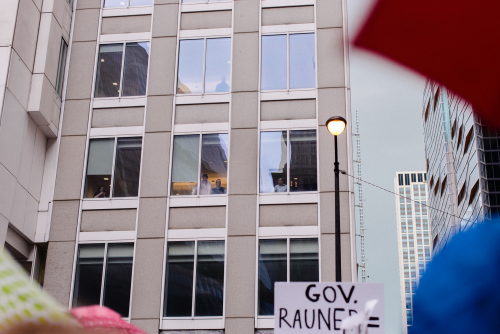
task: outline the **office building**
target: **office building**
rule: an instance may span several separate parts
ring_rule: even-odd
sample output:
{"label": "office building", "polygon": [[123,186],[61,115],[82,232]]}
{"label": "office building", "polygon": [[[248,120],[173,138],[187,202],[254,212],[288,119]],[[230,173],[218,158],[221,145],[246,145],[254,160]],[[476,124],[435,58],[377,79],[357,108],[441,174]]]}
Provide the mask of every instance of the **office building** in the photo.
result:
{"label": "office building", "polygon": [[[72,28],[69,41],[68,72],[63,92],[62,124],[51,215],[44,288],[66,307],[99,304],[110,307],[148,333],[196,331],[239,333],[269,332],[274,327],[273,290],[275,281],[335,281],[333,138],[324,125],[333,114],[347,118],[347,131],[338,137],[340,169],[353,173],[352,158],[346,2],[341,0],[254,0],[218,1],[136,0],[74,0]],[[340,179],[342,274],[344,282],[356,280],[356,260],[353,181],[342,174]]]}
{"label": "office building", "polygon": [[395,182],[395,193],[399,194],[396,198],[396,209],[399,265],[403,328],[404,334],[407,334],[412,324],[413,314],[412,309],[413,297],[417,287],[419,278],[424,272],[428,262],[431,257],[430,233],[427,204],[428,200],[428,194],[426,180],[426,173],[422,171],[415,171],[411,172],[405,171],[396,173]]}
{"label": "office building", "polygon": [[499,135],[496,130],[489,127],[473,113],[472,107],[466,102],[437,84],[428,81],[424,90],[423,123],[429,192],[429,200],[433,245],[433,251],[436,252],[443,248],[453,235],[468,228],[477,222],[495,217],[499,211],[500,203],[497,199],[496,191],[500,192],[500,182],[496,179],[500,177],[500,163],[498,155],[498,139]]}
{"label": "office building", "polygon": [[59,141],[61,108],[65,105],[62,100],[66,65],[66,56],[70,39],[72,15],[72,4],[65,0],[11,0],[2,3],[2,13],[0,23],[0,235],[0,247],[5,246],[35,280],[43,284],[43,272],[46,244],[49,238],[49,229]]}

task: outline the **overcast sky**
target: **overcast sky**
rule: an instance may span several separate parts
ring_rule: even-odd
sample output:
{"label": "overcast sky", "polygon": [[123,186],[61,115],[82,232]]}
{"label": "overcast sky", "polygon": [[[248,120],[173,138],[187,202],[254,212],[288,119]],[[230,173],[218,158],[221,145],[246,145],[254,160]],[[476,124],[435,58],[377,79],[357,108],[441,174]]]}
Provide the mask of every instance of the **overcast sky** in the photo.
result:
{"label": "overcast sky", "polygon": [[[350,53],[351,103],[353,123],[356,108],[360,113],[361,153],[362,157],[362,179],[394,191],[394,178],[397,171],[425,169],[425,161],[421,109],[425,79],[415,73],[370,53],[351,46]],[[395,196],[368,185],[364,184],[363,189],[365,230],[366,273],[369,277],[368,282],[384,282],[385,300],[386,334],[402,334],[402,326],[398,261]],[[347,0],[349,32],[351,43],[372,5],[374,0]],[[359,236],[358,239],[357,237],[359,263]]]}

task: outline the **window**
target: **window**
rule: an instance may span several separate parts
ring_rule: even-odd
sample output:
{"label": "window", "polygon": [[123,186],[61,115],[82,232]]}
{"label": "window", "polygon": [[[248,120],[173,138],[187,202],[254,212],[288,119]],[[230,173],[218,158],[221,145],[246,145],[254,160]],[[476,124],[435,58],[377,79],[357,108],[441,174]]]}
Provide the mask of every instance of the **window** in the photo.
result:
{"label": "window", "polygon": [[[412,292],[415,293],[417,288],[417,280],[415,279],[411,279],[411,282]],[[413,267],[412,270],[415,270],[415,267]],[[412,276],[413,278],[413,273]]]}
{"label": "window", "polygon": [[458,132],[457,144],[457,148],[459,147],[461,143],[462,135],[463,130],[462,125],[461,125]]}
{"label": "window", "polygon": [[410,287],[410,283],[409,280],[405,280],[405,293],[411,293]]}
{"label": "window", "polygon": [[182,135],[174,136],[171,183],[171,195],[215,195],[227,193],[227,170],[229,138],[228,134],[198,134],[194,135]]}
{"label": "window", "polygon": [[470,192],[469,197],[469,206],[473,202],[478,191],[479,184],[479,180],[477,181],[476,181]]}
{"label": "window", "polygon": [[115,7],[140,6],[151,5],[153,4],[153,0],[105,0],[104,3],[104,8]]}
{"label": "window", "polygon": [[418,176],[418,182],[423,182],[423,177],[422,173],[419,173]]}
{"label": "window", "polygon": [[407,325],[411,326],[412,324],[412,311],[410,310],[405,311],[407,312]]}
{"label": "window", "polygon": [[291,89],[312,88],[316,88],[315,65],[315,33],[302,33],[304,34],[276,35],[272,35],[262,36],[261,83],[261,90],[280,90]]}
{"label": "window", "polygon": [[113,138],[91,139],[89,143],[89,148],[86,177],[86,183],[84,193],[84,197],[89,198],[123,197],[138,197],[140,167],[141,163],[142,137],[124,137],[122,138]]}
{"label": "window", "polygon": [[179,46],[178,80],[177,83],[177,94],[198,94],[209,93],[230,92],[231,50],[231,38],[226,38],[212,38],[181,40]]}
{"label": "window", "polygon": [[424,259],[423,253],[423,249],[422,247],[418,247],[418,259],[419,261],[423,261]]}
{"label": "window", "polygon": [[403,258],[404,262],[408,262],[408,251],[409,250],[405,249],[403,251]]}
{"label": "window", "polygon": [[408,222],[408,233],[413,233],[413,224],[411,219],[409,219]]}
{"label": "window", "polygon": [[165,280],[164,304],[163,317],[199,317],[222,316],[223,312],[224,270],[225,240],[206,240],[204,241],[191,241],[167,242],[167,262]]}
{"label": "window", "polygon": [[316,130],[291,130],[289,131],[267,132],[261,132],[260,173],[260,193],[317,191],[317,161]]}
{"label": "window", "polygon": [[428,227],[428,222],[427,218],[423,218],[423,228],[424,230],[428,230],[429,226]]}
{"label": "window", "polygon": [[404,234],[402,236],[402,245],[405,249],[406,248],[408,247],[407,242],[407,236],[408,235]]}
{"label": "window", "polygon": [[410,262],[415,262],[415,253],[414,249],[410,249],[409,251],[410,257]]}
{"label": "window", "polygon": [[410,185],[410,176],[409,174],[405,174],[405,185]]}
{"label": "window", "polygon": [[446,187],[447,177],[448,176],[445,176],[441,184],[441,196],[442,196]]}
{"label": "window", "polygon": [[416,229],[417,231],[421,230],[421,219],[420,217],[416,217]]}
{"label": "window", "polygon": [[56,92],[60,98],[61,96],[62,98],[63,85],[65,72],[67,53],[68,46],[64,39],[62,38],[61,37],[61,41],[60,50],[58,64],[56,80],[55,87]]}
{"label": "window", "polygon": [[413,173],[411,175],[411,182],[416,182],[416,175],[417,174]]}
{"label": "window", "polygon": [[422,245],[422,234],[423,233],[419,232],[417,234],[417,245]]}
{"label": "window", "polygon": [[405,201],[404,188],[399,188],[399,195],[400,203],[404,203]]}
{"label": "window", "polygon": [[471,128],[466,136],[464,147],[464,155],[467,151],[472,138],[473,131],[473,127],[471,127]]}
{"label": "window", "polygon": [[419,274],[420,276],[424,274],[424,263],[422,262],[423,263],[419,263]]}
{"label": "window", "polygon": [[405,278],[409,278],[409,266],[410,265],[406,264],[404,266],[404,276]]}
{"label": "window", "polygon": [[109,244],[89,244],[79,245],[74,286],[72,306],[74,307],[94,305],[100,305],[108,307],[119,313],[123,317],[129,317],[129,311],[132,270],[134,245],[130,243],[118,244],[111,243]]}
{"label": "window", "polygon": [[406,211],[408,218],[411,218],[412,214],[412,208],[411,204],[407,204]]}
{"label": "window", "polygon": [[429,245],[429,232],[427,231],[422,232],[424,233],[424,243],[425,245]]}
{"label": "window", "polygon": [[410,187],[406,187],[405,195],[406,201],[407,203],[411,203],[411,192]]}
{"label": "window", "polygon": [[314,238],[310,239],[265,239],[259,240],[259,260],[258,305],[258,314],[261,316],[274,315],[274,282],[315,282],[319,281],[318,240]]}
{"label": "window", "polygon": [[128,96],[142,96],[146,94],[149,52],[149,42],[131,42],[129,43],[105,44],[100,45],[97,67],[95,94],[96,98]]}
{"label": "window", "polygon": [[404,204],[400,204],[400,211],[401,217],[403,217],[404,219],[405,215],[405,206]]}
{"label": "window", "polygon": [[411,309],[411,299],[412,301],[411,295],[406,295],[406,309]]}
{"label": "window", "polygon": [[422,207],[422,215],[427,215],[427,210],[426,201],[422,201],[421,203]]}
{"label": "window", "polygon": [[[403,178],[403,174],[398,174],[398,182],[400,186],[404,185]],[[400,188],[400,192],[401,194],[401,189],[403,188]]]}
{"label": "window", "polygon": [[413,234],[409,234],[408,236],[409,242],[409,247],[414,247],[414,241]]}
{"label": "window", "polygon": [[415,214],[418,215],[420,215],[420,202],[415,202],[414,206],[415,210]]}
{"label": "window", "polygon": [[458,205],[460,205],[466,194],[466,183],[463,183],[463,184],[458,196]]}
{"label": "window", "polygon": [[401,222],[401,227],[402,233],[406,233],[406,222],[404,221]]}

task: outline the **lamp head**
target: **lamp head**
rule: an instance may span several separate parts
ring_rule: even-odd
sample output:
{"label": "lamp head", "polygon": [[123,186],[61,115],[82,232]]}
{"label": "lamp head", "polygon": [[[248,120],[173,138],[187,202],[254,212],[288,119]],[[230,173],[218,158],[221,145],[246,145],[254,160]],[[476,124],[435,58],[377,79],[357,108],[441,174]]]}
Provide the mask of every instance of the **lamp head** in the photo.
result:
{"label": "lamp head", "polygon": [[347,121],[343,117],[339,116],[333,116],[327,120],[326,125],[327,128],[330,133],[336,136],[341,134],[345,129]]}

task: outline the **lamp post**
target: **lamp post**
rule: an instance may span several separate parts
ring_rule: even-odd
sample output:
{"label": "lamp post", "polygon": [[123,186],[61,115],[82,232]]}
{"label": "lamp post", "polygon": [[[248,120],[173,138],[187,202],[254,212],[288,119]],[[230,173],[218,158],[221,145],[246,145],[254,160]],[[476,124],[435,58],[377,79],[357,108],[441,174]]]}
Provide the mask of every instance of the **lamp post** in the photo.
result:
{"label": "lamp post", "polygon": [[337,283],[342,281],[341,272],[341,241],[340,232],[341,234],[340,225],[340,211],[339,188],[339,166],[338,157],[337,136],[341,134],[345,129],[346,125],[346,121],[343,117],[335,116],[328,119],[326,123],[326,126],[329,132],[334,136],[335,158],[334,166],[335,180],[335,256],[336,278]]}

